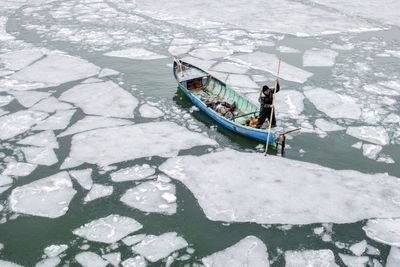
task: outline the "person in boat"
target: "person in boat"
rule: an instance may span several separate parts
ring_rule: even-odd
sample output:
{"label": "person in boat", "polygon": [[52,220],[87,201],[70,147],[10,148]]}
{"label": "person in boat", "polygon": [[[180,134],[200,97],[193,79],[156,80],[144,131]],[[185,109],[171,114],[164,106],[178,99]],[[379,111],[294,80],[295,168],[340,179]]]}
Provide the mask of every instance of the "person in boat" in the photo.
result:
{"label": "person in boat", "polygon": [[[259,99],[260,107],[259,116],[257,121],[256,128],[261,128],[267,118],[269,120],[271,116],[271,112],[273,111],[271,124],[271,128],[276,127],[276,123],[275,110],[272,104],[273,104],[273,97],[275,89],[275,88],[270,88],[266,85],[265,84],[262,88],[262,93],[261,91]],[[280,88],[279,80],[277,80],[276,84],[276,93],[279,92]]]}

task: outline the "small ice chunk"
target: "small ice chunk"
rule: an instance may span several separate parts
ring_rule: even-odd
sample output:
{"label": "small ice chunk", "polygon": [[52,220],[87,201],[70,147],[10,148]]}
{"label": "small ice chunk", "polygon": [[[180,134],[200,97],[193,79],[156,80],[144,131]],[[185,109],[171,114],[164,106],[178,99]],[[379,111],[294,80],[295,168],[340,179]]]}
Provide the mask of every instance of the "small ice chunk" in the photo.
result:
{"label": "small ice chunk", "polygon": [[313,266],[318,267],[316,266],[333,267],[339,267],[335,262],[335,258],[333,252],[327,249],[322,249],[320,250],[315,250],[293,251],[285,251],[285,260],[286,264],[285,267],[294,267]]}
{"label": "small ice chunk", "polygon": [[28,82],[38,82],[47,84],[49,86],[57,86],[63,83],[78,80],[92,76],[97,75],[100,69],[100,68],[85,60],[79,58],[58,53],[53,53],[18,72],[12,75],[11,78]]}
{"label": "small ice chunk", "polygon": [[317,227],[313,229],[314,234],[318,235],[322,235],[324,231],[324,228],[322,227]]}
{"label": "small ice chunk", "polygon": [[72,183],[66,171],[44,178],[35,181],[25,185],[15,188],[11,193],[9,200],[9,204],[12,211],[20,213],[51,218],[56,218],[64,215],[68,210],[68,206],[76,192],[73,188]]}
{"label": "small ice chunk", "polygon": [[156,262],[166,257],[175,251],[179,250],[188,246],[186,240],[179,236],[178,236],[176,232],[170,232],[157,236],[151,235],[147,235],[140,243],[132,247],[133,251],[143,256],[151,262]]}
{"label": "small ice chunk", "polygon": [[318,119],[315,121],[315,125],[320,129],[323,131],[327,132],[334,131],[340,131],[345,129],[344,127],[340,126],[333,122],[328,121],[324,119]]}
{"label": "small ice chunk", "polygon": [[21,50],[18,50],[6,53],[0,55],[0,63],[4,64],[4,67],[9,70],[12,70],[17,71],[26,67],[44,56],[44,51],[40,49],[25,49]]}
{"label": "small ice chunk", "polygon": [[370,255],[379,256],[380,254],[379,248],[378,250],[376,247],[369,245],[367,245],[366,252],[366,254]]}
{"label": "small ice chunk", "polygon": [[74,159],[70,157],[67,157],[64,161],[60,167],[61,170],[72,168],[82,165],[84,162]]}
{"label": "small ice chunk", "polygon": [[47,92],[27,91],[11,91],[10,93],[15,97],[20,104],[26,108],[28,108],[32,106],[43,99],[47,98],[52,94]]}
{"label": "small ice chunk", "polygon": [[116,253],[111,253],[103,255],[101,256],[105,259],[112,265],[115,267],[118,267],[120,262],[121,262],[121,253],[119,252],[114,252]]}
{"label": "small ice chunk", "polygon": [[353,143],[352,147],[357,149],[361,149],[362,147],[363,142],[362,144],[362,142],[358,142],[354,144]]}
{"label": "small ice chunk", "polygon": [[391,247],[389,254],[386,260],[386,263],[385,267],[396,267],[400,266],[400,248],[398,247]]}
{"label": "small ice chunk", "polygon": [[163,116],[164,114],[161,110],[156,107],[152,106],[148,104],[144,104],[140,106],[139,111],[141,116],[145,118],[158,118]]}
{"label": "small ice chunk", "polygon": [[230,247],[206,257],[202,258],[202,262],[205,267],[226,267],[224,266],[237,267],[248,266],[269,267],[268,255],[267,248],[261,240],[256,237],[252,236],[248,236],[237,243]]}
{"label": "small ice chunk", "polygon": [[38,123],[33,129],[34,130],[61,130],[66,128],[70,122],[71,118],[75,114],[76,110],[60,110],[56,112],[56,113],[45,120]]}
{"label": "small ice chunk", "polygon": [[50,258],[44,259],[39,262],[34,266],[36,267],[56,267],[61,261],[62,260],[58,257],[52,257]]}
{"label": "small ice chunk", "polygon": [[144,165],[136,165],[132,167],[125,168],[112,173],[111,172],[111,177],[112,181],[116,182],[120,182],[136,180],[141,180],[146,178],[154,174],[155,173],[155,169],[151,167],[151,166],[147,164],[142,164]]}
{"label": "small ice chunk", "polygon": [[12,183],[13,183],[13,179],[9,177],[4,175],[0,175],[0,186],[8,185]]}
{"label": "small ice chunk", "polygon": [[364,231],[368,237],[376,241],[381,243],[386,244],[393,246],[400,247],[400,219],[396,218],[397,219],[370,219],[367,223],[363,228]]}
{"label": "small ice chunk", "polygon": [[162,198],[166,200],[168,204],[175,203],[177,199],[175,195],[168,192],[164,193],[161,196]]}
{"label": "small ice chunk", "polygon": [[69,171],[69,173],[73,179],[74,178],[84,189],[89,190],[92,188],[93,182],[91,177],[92,173],[92,169],[86,169],[82,170],[75,170]]}
{"label": "small ice chunk", "polygon": [[107,186],[99,184],[93,184],[89,192],[84,199],[85,202],[88,202],[101,198],[111,195],[113,192],[113,186]]}
{"label": "small ice chunk", "polygon": [[84,225],[77,229],[73,230],[73,234],[77,235],[88,240],[98,242],[107,243],[111,244],[116,242],[127,235],[141,229],[142,225],[135,220],[131,218],[118,215],[109,215],[109,216],[91,221],[91,222]]}
{"label": "small ice chunk", "polygon": [[2,175],[17,176],[27,176],[33,172],[36,169],[37,165],[28,163],[12,161],[8,163],[5,169],[2,174]]}
{"label": "small ice chunk", "polygon": [[347,134],[356,138],[379,145],[383,146],[389,144],[389,137],[385,129],[381,126],[351,126],[353,127],[348,127],[346,134]]}
{"label": "small ice chunk", "polygon": [[5,267],[24,267],[22,266],[17,264],[9,261],[1,260],[0,258],[0,266]]}
{"label": "small ice chunk", "polygon": [[338,53],[335,51],[327,49],[314,49],[316,48],[309,50],[305,51],[305,52],[303,56],[303,66],[310,67],[326,67],[333,66],[335,63],[335,58],[337,57]]}
{"label": "small ice chunk", "polygon": [[362,267],[366,266],[367,262],[369,261],[369,257],[367,256],[352,256],[340,253],[339,252],[339,256],[345,265],[349,267]]}
{"label": "small ice chunk", "polygon": [[122,241],[125,245],[130,246],[131,246],[138,243],[142,241],[146,236],[145,234],[140,234],[136,235],[128,236],[122,239]]}
{"label": "small ice chunk", "polygon": [[363,150],[363,154],[364,156],[369,158],[375,160],[377,159],[378,155],[382,149],[382,146],[378,145],[368,144],[363,144],[362,148]]}
{"label": "small ice chunk", "polygon": [[146,261],[143,256],[139,256],[139,255],[133,258],[129,258],[122,262],[122,267],[146,267],[147,265]]}
{"label": "small ice chunk", "polygon": [[112,51],[104,54],[105,56],[114,57],[127,58],[137,60],[150,60],[161,59],[166,58],[166,56],[155,53],[142,48],[130,48],[116,51]]}
{"label": "small ice chunk", "polygon": [[338,118],[359,119],[361,115],[361,105],[357,103],[356,99],[349,96],[341,95],[329,90],[321,88],[314,88],[303,92],[306,96],[314,105],[317,109],[323,112],[327,115],[332,118]]}
{"label": "small ice chunk", "polygon": [[84,267],[106,267],[108,264],[108,262],[104,260],[98,255],[96,253],[90,252],[81,252],[75,256],[75,260]]}
{"label": "small ice chunk", "polygon": [[58,160],[56,154],[55,154],[53,149],[45,147],[22,147],[21,149],[23,152],[25,156],[26,161],[32,164],[44,165],[49,166],[53,165],[58,162]]}
{"label": "small ice chunk", "polygon": [[368,244],[367,244],[366,240],[363,240],[350,246],[349,249],[353,254],[357,256],[361,256],[366,250]]}
{"label": "small ice chunk", "polygon": [[57,136],[60,137],[71,135],[77,133],[95,129],[102,128],[106,128],[110,127],[126,125],[133,124],[131,121],[123,119],[112,118],[97,116],[86,116],[71,126],[66,130]]}
{"label": "small ice chunk", "polygon": [[112,76],[116,76],[120,74],[121,73],[112,69],[107,68],[103,68],[105,69],[102,69],[98,75],[99,78],[109,77]]}
{"label": "small ice chunk", "polygon": [[250,88],[259,88],[259,87],[249,76],[240,74],[229,74],[226,83],[231,86],[235,87]]}
{"label": "small ice chunk", "polygon": [[129,206],[140,210],[146,212],[154,212],[169,215],[176,214],[177,204],[175,203],[170,203],[162,196],[165,192],[175,196],[175,187],[173,184],[148,181],[150,182],[145,182],[137,186],[126,191],[126,193],[119,199],[124,203]]}
{"label": "small ice chunk", "polygon": [[64,251],[68,249],[68,245],[62,244],[60,245],[51,245],[45,248],[44,251],[44,252],[49,258],[58,256],[59,255],[64,252]]}
{"label": "small ice chunk", "polygon": [[132,95],[110,80],[106,82],[90,84],[84,84],[78,85],[64,92],[60,97],[61,100],[73,103],[81,108],[86,114],[106,116],[107,117],[112,117],[133,118],[133,111],[138,104],[138,100]]}
{"label": "small ice chunk", "polygon": [[0,117],[0,140],[8,139],[16,136],[26,131],[32,127],[35,124],[44,119],[48,116],[47,113],[36,111],[24,110],[22,111],[18,111],[9,115],[5,115]]}
{"label": "small ice chunk", "polygon": [[209,60],[224,57],[231,55],[233,52],[232,50],[222,49],[224,48],[212,47],[201,47],[190,52],[189,54],[192,56],[203,59],[204,60]]}
{"label": "small ice chunk", "polygon": [[284,46],[280,46],[276,49],[280,52],[283,53],[299,53],[301,52],[297,49],[292,48],[290,47]]}
{"label": "small ice chunk", "polygon": [[56,138],[53,131],[44,131],[37,134],[29,136],[17,142],[18,144],[31,145],[40,147],[44,147],[57,149],[59,146]]}
{"label": "small ice chunk", "polygon": [[67,103],[62,102],[57,99],[58,98],[52,97],[48,97],[35,104],[35,105],[31,107],[31,110],[34,110],[47,112],[51,113],[56,111],[59,110],[68,110],[74,108],[73,106]]}
{"label": "small ice chunk", "polygon": [[5,96],[1,96],[0,94],[0,107],[8,105],[14,98],[14,97],[10,95]]}

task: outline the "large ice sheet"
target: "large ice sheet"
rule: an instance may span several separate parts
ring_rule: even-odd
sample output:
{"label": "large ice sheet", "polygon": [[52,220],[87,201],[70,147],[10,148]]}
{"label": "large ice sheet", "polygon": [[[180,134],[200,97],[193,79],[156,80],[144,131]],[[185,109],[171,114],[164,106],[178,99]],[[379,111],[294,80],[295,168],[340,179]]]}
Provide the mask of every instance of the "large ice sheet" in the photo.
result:
{"label": "large ice sheet", "polygon": [[73,110],[59,110],[53,115],[43,121],[39,122],[33,129],[34,130],[60,130],[64,129],[68,126],[73,115],[74,115],[76,111],[75,109]]}
{"label": "large ice sheet", "polygon": [[52,93],[33,91],[10,91],[10,92],[18,101],[21,105],[27,108],[31,107],[32,106],[41,100],[50,96],[51,94]]}
{"label": "large ice sheet", "polygon": [[132,167],[124,168],[110,174],[112,181],[117,182],[140,180],[144,179],[154,174],[155,173],[155,169],[150,166],[151,165],[145,164],[143,165],[136,165]]}
{"label": "large ice sheet", "polygon": [[[276,75],[278,64],[278,59],[275,55],[262,52],[257,52],[249,54],[235,55],[228,58],[234,61],[247,65],[252,68],[268,72],[274,75]],[[296,67],[286,63],[282,60],[280,68],[280,78],[290,81],[301,83],[307,82],[305,81],[314,74]]]}
{"label": "large ice sheet", "polygon": [[72,56],[61,54],[53,53],[43,59],[12,75],[11,78],[28,82],[38,82],[47,84],[49,86],[57,86],[63,83],[78,80],[99,74],[100,68],[85,60]]}
{"label": "large ice sheet", "polygon": [[132,247],[133,251],[143,256],[151,262],[156,262],[161,259],[166,257],[173,252],[179,250],[188,246],[186,240],[179,236],[178,236],[176,232],[170,232],[157,236],[151,235],[147,235],[140,243]]}
{"label": "large ice sheet", "polygon": [[305,224],[322,222],[349,223],[368,218],[382,218],[400,216],[399,203],[392,200],[400,196],[400,185],[397,178],[382,174],[370,175],[352,171],[337,171],[314,164],[276,157],[271,157],[267,160],[260,154],[239,152],[227,149],[223,151],[200,156],[184,156],[170,159],[158,168],[170,176],[183,182],[193,193],[208,218],[216,221],[297,224]]}
{"label": "large ice sheet", "polygon": [[312,49],[305,51],[305,52],[303,56],[303,66],[312,67],[329,67],[334,65],[335,64],[335,60],[338,54],[337,52],[332,50],[326,49]]}
{"label": "large ice sheet", "polygon": [[356,138],[366,141],[379,145],[385,145],[389,144],[390,139],[388,134],[385,129],[381,126],[351,126],[353,127],[348,127],[346,134],[350,135]]}
{"label": "large ice sheet", "polygon": [[142,225],[135,220],[131,218],[118,215],[109,215],[109,216],[102,218],[94,220],[72,231],[74,234],[91,241],[106,243],[112,243],[116,242],[127,235],[133,232],[137,231],[142,228]]}
{"label": "large ice sheet", "polygon": [[237,243],[230,247],[206,257],[202,258],[202,262],[205,267],[223,267],[227,266],[234,267],[240,267],[244,266],[251,267],[269,267],[267,248],[261,240],[256,237],[252,236],[248,236]]}
{"label": "large ice sheet", "polygon": [[[181,150],[203,145],[217,145],[215,141],[201,134],[192,132],[172,122],[155,122],[153,123],[145,123],[129,126],[116,127],[103,129],[99,129],[77,134],[73,136],[70,157],[80,161],[104,166],[123,161],[152,156],[156,156],[167,157],[175,155]],[[126,149],[128,147],[133,149]]]}
{"label": "large ice sheet", "polygon": [[47,113],[36,111],[22,110],[24,111],[19,111],[11,114],[0,117],[0,140],[8,139],[16,136],[26,131],[32,127],[35,124],[44,119],[48,116]]}
{"label": "large ice sheet", "polygon": [[335,258],[333,252],[327,249],[323,249],[319,250],[315,250],[293,251],[285,251],[285,263],[286,261],[285,267],[303,267],[307,266],[314,267],[320,266],[321,267],[335,267],[339,266],[335,262]]}
{"label": "large ice sheet", "polygon": [[173,184],[167,183],[149,181],[141,184],[126,191],[126,193],[122,196],[120,200],[127,205],[145,212],[154,212],[169,215],[175,214],[177,207],[175,193],[175,187]]}
{"label": "large ice sheet", "polygon": [[31,145],[41,147],[55,148],[56,150],[59,146],[57,140],[53,132],[54,131],[44,131],[37,134],[29,136],[17,142],[18,144]]}
{"label": "large ice sheet", "polygon": [[327,115],[332,118],[338,118],[359,119],[361,115],[361,105],[357,103],[357,100],[349,96],[338,94],[330,90],[325,89],[321,88],[314,88],[306,91],[304,93],[309,100],[314,104],[317,109],[323,112]]}
{"label": "large ice sheet", "polygon": [[50,166],[58,162],[58,160],[56,154],[55,154],[53,149],[45,147],[24,147],[20,149],[23,151],[27,162],[34,164]]}
{"label": "large ice sheet", "polygon": [[133,59],[138,60],[150,60],[166,58],[166,56],[155,53],[142,48],[130,48],[116,51],[112,51],[105,54],[104,55],[112,57],[117,57]]}
{"label": "large ice sheet", "polygon": [[363,228],[363,229],[368,237],[378,242],[386,244],[393,246],[400,247],[400,218],[395,218],[393,219],[374,219],[368,220],[367,224]]}
{"label": "large ice sheet", "polygon": [[44,51],[40,49],[24,49],[22,50],[18,50],[6,53],[0,55],[0,63],[4,64],[5,68],[16,71],[22,69],[26,67],[35,61],[39,59],[44,56]]}
{"label": "large ice sheet", "polygon": [[68,206],[76,192],[73,188],[69,175],[65,172],[60,172],[60,173],[44,178],[16,188],[11,193],[9,200],[9,204],[12,211],[20,213],[51,218],[56,218],[64,215],[68,210]]}
{"label": "large ice sheet", "polygon": [[138,104],[138,100],[133,96],[113,82],[111,81],[101,83],[85,84],[78,85],[63,93],[60,98],[61,100],[73,103],[81,108],[87,114],[96,115],[100,115],[108,117],[114,117],[133,118],[133,111]]}

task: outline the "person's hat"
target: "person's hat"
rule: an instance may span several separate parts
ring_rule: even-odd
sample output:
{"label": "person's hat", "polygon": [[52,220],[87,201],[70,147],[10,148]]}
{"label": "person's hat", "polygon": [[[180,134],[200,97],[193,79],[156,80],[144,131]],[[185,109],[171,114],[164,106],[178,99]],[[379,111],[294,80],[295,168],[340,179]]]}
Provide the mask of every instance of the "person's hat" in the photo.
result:
{"label": "person's hat", "polygon": [[262,89],[263,93],[264,92],[270,89],[267,85],[264,85]]}

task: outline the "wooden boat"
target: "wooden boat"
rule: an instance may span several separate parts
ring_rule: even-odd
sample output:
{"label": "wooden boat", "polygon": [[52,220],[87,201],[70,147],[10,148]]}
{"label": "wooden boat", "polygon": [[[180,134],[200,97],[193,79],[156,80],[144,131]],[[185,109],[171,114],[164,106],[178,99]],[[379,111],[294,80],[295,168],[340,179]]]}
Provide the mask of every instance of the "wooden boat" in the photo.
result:
{"label": "wooden boat", "polygon": [[[246,121],[258,115],[259,109],[255,104],[242,95],[232,89],[223,82],[197,67],[175,58],[173,70],[175,77],[180,88],[194,104],[219,124],[232,131],[239,134],[259,141],[266,142],[268,134],[268,129],[259,129],[252,127],[246,125]],[[230,116],[223,115],[210,107],[210,99],[213,101],[222,101],[235,106],[235,108]],[[271,129],[269,141],[270,145],[275,145],[275,135],[279,132],[277,127]]]}

